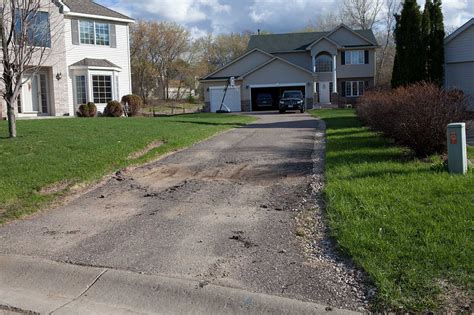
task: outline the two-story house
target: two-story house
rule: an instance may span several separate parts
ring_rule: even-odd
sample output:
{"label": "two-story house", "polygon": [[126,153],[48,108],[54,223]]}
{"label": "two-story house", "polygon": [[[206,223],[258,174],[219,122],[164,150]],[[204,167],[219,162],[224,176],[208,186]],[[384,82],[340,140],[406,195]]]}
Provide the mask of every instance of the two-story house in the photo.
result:
{"label": "two-story house", "polygon": [[[124,15],[89,0],[43,0],[40,22],[44,21],[41,27],[51,28],[44,31],[50,39],[41,43],[47,45],[46,58],[42,63],[40,70],[25,74],[24,83],[19,101],[16,109],[19,117],[54,116],[74,116],[79,105],[94,101],[99,111],[103,111],[107,103],[112,100],[119,100],[124,95],[131,93],[131,76],[129,34],[129,25],[135,21]],[[5,118],[5,105],[0,100],[0,110]]]}
{"label": "two-story house", "polygon": [[[213,112],[219,109],[225,92],[225,105],[232,111],[253,111],[273,109],[278,109],[278,102],[284,90],[301,90],[305,96],[307,109],[317,104],[328,104],[333,103],[342,104],[356,102],[357,98],[362,95],[367,88],[373,87],[375,83],[376,51],[378,45],[372,30],[354,30],[344,25],[340,25],[330,32],[315,32],[261,35],[253,35],[250,39],[247,52],[240,57],[214,72],[204,77],[200,81],[204,89],[206,110]],[[259,94],[271,95],[273,100],[273,107],[259,107],[256,101]],[[229,81],[234,82],[233,86],[226,86]]]}

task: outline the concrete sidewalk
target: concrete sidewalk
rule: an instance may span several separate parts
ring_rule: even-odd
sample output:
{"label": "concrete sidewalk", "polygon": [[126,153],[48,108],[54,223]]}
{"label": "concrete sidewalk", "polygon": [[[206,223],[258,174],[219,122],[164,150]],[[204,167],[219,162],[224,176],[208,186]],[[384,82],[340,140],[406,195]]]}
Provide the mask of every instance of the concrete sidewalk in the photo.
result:
{"label": "concrete sidewalk", "polygon": [[349,314],[353,312],[338,310],[327,310],[324,306],[312,303],[302,302],[286,298],[248,292],[243,290],[218,286],[202,282],[152,275],[147,275],[112,269],[80,266],[54,262],[47,260],[22,256],[0,256],[0,309],[9,309],[27,312],[37,312],[43,314],[125,314],[160,313],[227,314],[262,314],[266,313],[279,314]]}

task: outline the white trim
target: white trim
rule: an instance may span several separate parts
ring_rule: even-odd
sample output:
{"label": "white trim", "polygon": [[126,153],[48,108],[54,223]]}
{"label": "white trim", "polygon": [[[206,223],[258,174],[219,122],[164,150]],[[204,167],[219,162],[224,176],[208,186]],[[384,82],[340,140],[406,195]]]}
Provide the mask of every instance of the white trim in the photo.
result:
{"label": "white trim", "polygon": [[136,23],[136,21],[132,19],[128,19],[120,18],[110,17],[99,15],[86,14],[82,13],[72,12],[65,12],[64,15],[68,17],[79,17],[95,19],[102,20],[114,21],[118,22],[129,23]]}
{"label": "white trim", "polygon": [[285,86],[292,87],[302,86],[306,87],[306,83],[278,83],[274,84],[259,84],[249,85],[249,88],[257,88],[274,87],[287,87]]}
{"label": "white trim", "polygon": [[113,67],[106,67],[88,66],[70,66],[69,69],[74,70],[101,70],[112,71],[121,72],[122,70],[121,68]]}
{"label": "white trim", "polygon": [[[220,89],[225,89],[226,86],[213,86],[209,87],[209,90]],[[239,88],[239,90],[241,86],[240,85],[236,85],[232,87],[232,86],[229,85],[228,87],[231,88]]]}
{"label": "white trim", "polygon": [[63,10],[63,14],[67,14],[71,12],[70,8],[65,4],[64,3],[62,0],[57,0],[58,4],[60,4],[61,5]]}

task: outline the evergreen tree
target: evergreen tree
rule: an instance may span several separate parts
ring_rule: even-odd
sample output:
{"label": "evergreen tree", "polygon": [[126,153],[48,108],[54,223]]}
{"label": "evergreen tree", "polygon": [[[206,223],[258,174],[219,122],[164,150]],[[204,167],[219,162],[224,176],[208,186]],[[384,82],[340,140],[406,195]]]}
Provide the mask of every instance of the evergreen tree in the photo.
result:
{"label": "evergreen tree", "polygon": [[424,9],[422,17],[421,28],[421,39],[423,46],[423,55],[425,67],[424,75],[423,79],[427,81],[431,81],[431,67],[432,63],[431,56],[432,55],[430,46],[432,41],[432,23],[431,18],[433,10],[433,4],[431,0],[426,0]]}
{"label": "evergreen tree", "polygon": [[405,0],[401,14],[396,16],[395,40],[396,44],[396,62],[394,68],[392,79],[392,87],[396,87],[410,84],[423,80],[425,72],[424,52],[421,33],[421,17],[420,8],[415,0]]}
{"label": "evergreen tree", "polygon": [[430,81],[431,81],[441,86],[443,84],[444,72],[444,42],[445,34],[441,0],[433,0],[433,3],[431,7],[430,14],[431,27],[430,32],[430,55],[429,57],[430,65],[429,69],[430,73]]}

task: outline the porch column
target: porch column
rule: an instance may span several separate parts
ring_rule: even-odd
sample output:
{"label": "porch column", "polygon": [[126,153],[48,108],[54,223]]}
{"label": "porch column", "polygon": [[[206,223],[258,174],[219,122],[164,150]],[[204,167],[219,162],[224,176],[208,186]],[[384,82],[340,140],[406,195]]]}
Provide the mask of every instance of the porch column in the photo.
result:
{"label": "porch column", "polygon": [[337,56],[335,55],[333,55],[333,69],[332,73],[333,85],[333,89],[332,93],[337,93],[337,76],[336,72]]}
{"label": "porch column", "polygon": [[312,68],[313,72],[316,72],[315,63],[315,56],[313,55],[311,55],[312,61]]}

